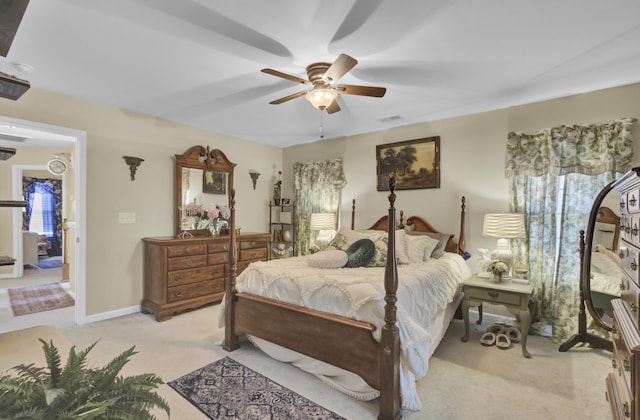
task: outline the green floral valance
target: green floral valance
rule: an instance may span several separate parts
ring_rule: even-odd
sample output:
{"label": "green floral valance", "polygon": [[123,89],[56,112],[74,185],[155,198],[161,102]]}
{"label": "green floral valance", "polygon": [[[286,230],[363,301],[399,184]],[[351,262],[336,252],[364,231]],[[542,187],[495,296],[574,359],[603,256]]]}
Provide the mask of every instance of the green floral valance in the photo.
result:
{"label": "green floral valance", "polygon": [[577,173],[588,175],[595,175],[607,172],[616,173],[624,173],[632,167],[632,125],[637,120],[630,118],[624,118],[604,123],[584,125],[565,125],[530,134],[514,132],[508,134],[505,162],[505,177],[526,176],[539,176],[547,174],[562,175]]}

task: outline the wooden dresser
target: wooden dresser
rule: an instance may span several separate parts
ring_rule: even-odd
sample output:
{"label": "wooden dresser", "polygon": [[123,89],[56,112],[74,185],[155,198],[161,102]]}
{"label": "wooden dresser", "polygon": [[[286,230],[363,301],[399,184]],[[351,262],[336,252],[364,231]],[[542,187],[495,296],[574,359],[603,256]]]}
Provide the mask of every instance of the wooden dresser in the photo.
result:
{"label": "wooden dresser", "polygon": [[[144,246],[144,295],[142,303],[142,313],[153,313],[157,321],[164,321],[185,310],[197,308],[209,303],[222,301],[230,269],[229,260],[229,236],[218,236],[216,237],[198,237],[183,239],[169,237],[161,238],[143,238]],[[237,274],[239,275],[252,261],[268,260],[269,233],[248,233],[237,235]]]}
{"label": "wooden dresser", "polygon": [[640,278],[638,269],[640,250],[640,179],[638,175],[640,168],[634,168],[611,186],[620,193],[620,208],[621,212],[620,223],[619,255],[621,259],[622,276],[621,281],[621,298],[612,300],[614,318],[613,325],[613,349],[612,372],[606,377],[606,397],[610,404],[613,419],[621,419],[640,420],[640,333],[639,329],[640,319]]}

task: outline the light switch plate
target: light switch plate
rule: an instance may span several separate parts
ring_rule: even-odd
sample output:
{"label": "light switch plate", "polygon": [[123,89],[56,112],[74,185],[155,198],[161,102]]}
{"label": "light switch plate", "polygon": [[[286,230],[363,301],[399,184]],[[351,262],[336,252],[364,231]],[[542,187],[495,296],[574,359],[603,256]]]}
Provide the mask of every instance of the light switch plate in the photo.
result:
{"label": "light switch plate", "polygon": [[136,214],[131,212],[120,212],[118,215],[118,219],[120,224],[131,224],[136,223]]}

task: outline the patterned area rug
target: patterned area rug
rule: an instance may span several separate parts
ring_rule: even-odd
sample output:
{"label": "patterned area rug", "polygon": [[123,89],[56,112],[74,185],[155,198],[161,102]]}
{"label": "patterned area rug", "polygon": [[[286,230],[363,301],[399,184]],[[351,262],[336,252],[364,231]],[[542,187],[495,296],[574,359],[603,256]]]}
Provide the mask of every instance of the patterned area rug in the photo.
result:
{"label": "patterned area rug", "polygon": [[226,357],[168,383],[175,390],[210,418],[215,419],[345,419],[335,413],[320,406],[232,359]]}
{"label": "patterned area rug", "polygon": [[62,260],[57,259],[55,260],[48,260],[42,261],[38,263],[38,267],[43,269],[56,268],[61,267],[62,265]]}
{"label": "patterned area rug", "polygon": [[15,316],[25,315],[34,313],[62,308],[72,306],[75,304],[73,297],[66,293],[59,283],[51,283],[42,285],[19,288],[9,288],[8,291],[13,311]]}

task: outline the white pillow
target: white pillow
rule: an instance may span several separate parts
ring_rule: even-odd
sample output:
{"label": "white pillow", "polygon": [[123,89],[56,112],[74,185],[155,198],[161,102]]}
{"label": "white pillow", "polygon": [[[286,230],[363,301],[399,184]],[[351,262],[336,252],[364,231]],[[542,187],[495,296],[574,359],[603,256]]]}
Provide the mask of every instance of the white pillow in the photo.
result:
{"label": "white pillow", "polygon": [[407,245],[407,251],[410,263],[417,263],[429,260],[434,249],[438,246],[439,242],[438,240],[426,235],[406,235]]}
{"label": "white pillow", "polygon": [[348,256],[346,252],[341,250],[325,250],[309,256],[308,259],[308,265],[311,267],[327,269],[336,268],[342,268],[347,264],[348,260]]}

